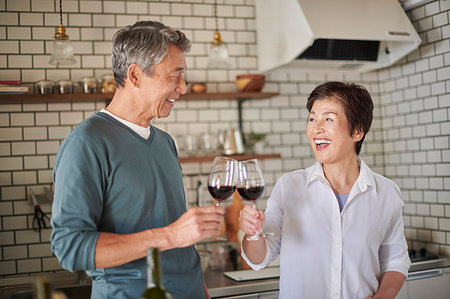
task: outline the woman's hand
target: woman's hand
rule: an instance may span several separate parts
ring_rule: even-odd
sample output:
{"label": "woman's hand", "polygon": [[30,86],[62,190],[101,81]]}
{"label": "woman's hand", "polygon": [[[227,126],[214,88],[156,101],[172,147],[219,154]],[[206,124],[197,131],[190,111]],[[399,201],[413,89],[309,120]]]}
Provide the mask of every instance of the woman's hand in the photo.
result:
{"label": "woman's hand", "polygon": [[254,235],[260,232],[266,220],[264,212],[253,208],[251,205],[245,205],[243,209],[242,208],[240,212],[239,223],[240,229],[245,233],[249,235]]}

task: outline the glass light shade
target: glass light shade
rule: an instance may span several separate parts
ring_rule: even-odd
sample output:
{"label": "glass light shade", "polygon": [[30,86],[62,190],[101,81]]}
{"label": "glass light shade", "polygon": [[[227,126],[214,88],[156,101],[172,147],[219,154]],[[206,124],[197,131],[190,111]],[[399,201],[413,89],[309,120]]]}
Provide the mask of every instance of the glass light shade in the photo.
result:
{"label": "glass light shade", "polygon": [[221,39],[221,34],[217,30],[214,35],[214,40],[210,43],[209,48],[209,56],[208,63],[207,67],[211,69],[218,69],[229,68],[231,64],[230,63],[228,52],[226,45]]}
{"label": "glass light shade", "polygon": [[230,66],[228,51],[225,44],[210,44],[209,51],[209,58],[207,67],[210,68],[217,68],[215,69],[224,68],[229,68]]}
{"label": "glass light shade", "polygon": [[53,52],[49,62],[50,64],[63,65],[69,65],[77,63],[74,57],[73,48],[71,41],[67,38],[58,38],[56,36],[53,42]]}

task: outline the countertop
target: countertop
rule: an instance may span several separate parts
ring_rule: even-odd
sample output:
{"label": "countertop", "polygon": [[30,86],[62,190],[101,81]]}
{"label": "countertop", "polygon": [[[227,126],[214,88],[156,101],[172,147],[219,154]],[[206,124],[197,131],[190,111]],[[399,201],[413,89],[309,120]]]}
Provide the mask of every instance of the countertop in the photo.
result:
{"label": "countertop", "polygon": [[[210,267],[204,272],[204,276],[205,282],[210,294],[214,298],[218,298],[236,295],[274,291],[278,290],[279,279],[265,279],[241,282],[237,282],[225,276],[222,272],[232,270],[228,264],[225,269],[214,269]],[[52,274],[50,278],[56,288],[74,291],[79,294],[86,291],[90,290],[90,279],[82,275],[80,281],[80,273],[75,273],[63,272],[65,273]],[[0,280],[0,298],[10,298],[14,292],[25,290],[30,290],[32,286],[33,276],[26,277],[4,278]],[[450,257],[426,261],[412,263],[409,274],[439,268],[446,268],[450,267]],[[74,298],[81,299],[86,297],[74,297],[69,296],[69,298]]]}
{"label": "countertop", "polygon": [[229,296],[272,291],[277,291],[279,288],[279,279],[264,279],[240,282],[237,282],[225,276],[223,272],[233,270],[229,268],[217,270],[209,268],[204,272],[204,280],[210,294],[212,298],[219,298]]}

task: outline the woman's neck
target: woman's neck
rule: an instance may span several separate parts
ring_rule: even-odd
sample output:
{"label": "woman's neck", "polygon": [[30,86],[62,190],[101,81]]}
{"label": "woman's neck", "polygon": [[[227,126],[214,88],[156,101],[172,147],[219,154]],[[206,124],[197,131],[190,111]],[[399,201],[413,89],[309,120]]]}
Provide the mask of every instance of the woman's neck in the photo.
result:
{"label": "woman's neck", "polygon": [[339,163],[327,164],[322,164],[323,168],[324,174],[327,179],[331,185],[331,186],[335,194],[349,194],[352,187],[359,176],[360,168],[358,164],[356,155],[354,159],[348,159],[344,161],[340,161]]}

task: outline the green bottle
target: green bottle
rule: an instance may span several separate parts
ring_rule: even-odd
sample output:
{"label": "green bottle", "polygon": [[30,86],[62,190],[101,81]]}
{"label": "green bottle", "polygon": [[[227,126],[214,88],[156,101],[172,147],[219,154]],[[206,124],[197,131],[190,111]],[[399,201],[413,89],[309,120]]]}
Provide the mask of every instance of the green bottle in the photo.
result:
{"label": "green bottle", "polygon": [[160,267],[160,261],[159,250],[156,248],[150,248],[147,252],[147,288],[145,292],[141,295],[140,299],[157,299],[161,298],[168,299],[173,299],[169,292],[165,289],[163,285]]}

